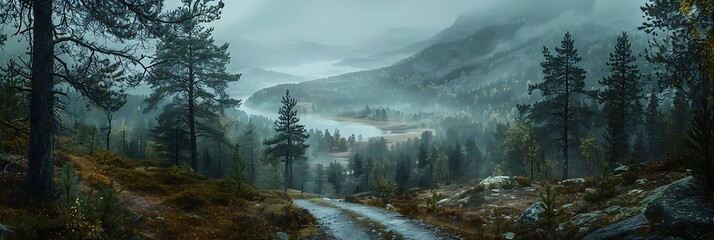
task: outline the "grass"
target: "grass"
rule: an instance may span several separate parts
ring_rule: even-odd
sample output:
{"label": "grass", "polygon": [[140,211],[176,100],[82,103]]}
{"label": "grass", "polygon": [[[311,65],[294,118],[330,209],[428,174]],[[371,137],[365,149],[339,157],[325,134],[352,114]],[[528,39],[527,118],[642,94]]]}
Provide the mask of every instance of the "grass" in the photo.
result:
{"label": "grass", "polygon": [[[111,186],[117,189],[126,189],[118,197],[127,203],[122,207],[131,213],[135,222],[126,234],[142,239],[272,239],[277,232],[284,232],[295,238],[302,239],[320,234],[316,219],[306,211],[293,205],[289,195],[273,191],[264,191],[251,186],[243,185],[240,189],[223,179],[210,179],[196,175],[192,170],[184,167],[156,167],[155,163],[130,159],[108,152],[101,151],[91,155],[61,152],[63,161],[73,161],[80,181],[80,190],[86,195],[101,188]],[[0,217],[0,223],[18,230],[11,238],[32,239],[40,236],[60,239],[68,237],[62,235],[65,230],[55,204],[43,205],[27,202],[21,193],[24,179],[13,175],[0,176]]]}

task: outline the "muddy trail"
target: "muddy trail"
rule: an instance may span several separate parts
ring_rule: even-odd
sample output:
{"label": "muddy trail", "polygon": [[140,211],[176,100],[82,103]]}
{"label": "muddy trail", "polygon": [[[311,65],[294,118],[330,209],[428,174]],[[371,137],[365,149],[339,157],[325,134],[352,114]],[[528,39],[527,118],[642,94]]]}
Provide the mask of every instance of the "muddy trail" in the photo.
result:
{"label": "muddy trail", "polygon": [[411,239],[417,240],[450,239],[459,239],[461,238],[446,234],[436,227],[418,220],[408,218],[403,216],[398,213],[368,206],[350,203],[345,202],[341,200],[323,198],[325,199],[294,200],[294,204],[307,210],[318,219],[321,228],[327,233],[330,238],[339,239]]}

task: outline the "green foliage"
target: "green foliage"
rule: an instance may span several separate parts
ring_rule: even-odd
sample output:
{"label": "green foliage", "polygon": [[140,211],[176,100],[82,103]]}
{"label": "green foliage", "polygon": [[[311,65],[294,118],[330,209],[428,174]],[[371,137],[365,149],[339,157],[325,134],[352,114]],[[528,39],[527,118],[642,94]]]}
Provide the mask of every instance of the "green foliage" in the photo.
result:
{"label": "green foliage", "polygon": [[397,188],[395,184],[390,181],[386,178],[382,178],[374,183],[373,190],[373,192],[377,198],[378,198],[384,203],[391,203],[393,198],[396,196],[397,192]]}
{"label": "green foliage", "polygon": [[527,117],[532,120],[536,126],[542,126],[546,128],[558,129],[556,133],[552,137],[561,141],[561,146],[563,150],[563,178],[568,178],[568,170],[569,134],[572,130],[574,120],[582,118],[588,110],[576,101],[578,95],[584,95],[588,93],[584,90],[585,83],[586,71],[577,65],[582,59],[574,45],[574,41],[571,37],[570,32],[566,32],[560,47],[556,47],[555,51],[558,55],[553,55],[549,49],[544,46],[542,52],[545,59],[541,64],[543,71],[544,81],[536,84],[529,84],[527,93],[532,94],[535,90],[539,90],[544,99],[535,103],[529,111]]}
{"label": "green foliage", "polygon": [[627,156],[627,152],[630,132],[641,122],[642,106],[640,100],[642,99],[639,75],[639,71],[636,64],[636,59],[633,55],[630,43],[626,32],[624,32],[618,37],[614,52],[610,54],[609,60],[607,64],[610,70],[611,75],[598,82],[606,88],[599,93],[599,97],[600,103],[604,104],[604,109],[606,120],[606,128],[607,132],[606,137],[608,151],[611,162],[618,162],[623,160]]}
{"label": "green foliage", "polygon": [[[156,53],[152,61],[153,66],[147,82],[151,87],[153,91],[146,100],[147,104],[146,112],[154,110],[162,104],[167,103],[164,107],[163,112],[159,117],[159,121],[169,121],[178,123],[161,131],[172,131],[180,129],[188,133],[190,146],[191,166],[194,170],[198,170],[197,141],[197,132],[205,132],[217,134],[213,122],[217,121],[225,109],[240,105],[240,100],[232,99],[226,92],[229,83],[238,81],[241,75],[226,72],[226,67],[230,61],[227,43],[219,46],[212,37],[213,28],[208,28],[203,25],[218,19],[224,5],[223,2],[190,0],[184,2],[176,9],[165,14],[171,19],[180,23],[167,26],[166,31],[161,31],[161,39],[156,48]],[[191,17],[191,21],[180,21],[188,15],[202,17]]]}
{"label": "green foliage", "polygon": [[434,212],[436,209],[437,208],[436,203],[441,200],[444,199],[444,195],[442,194],[436,193],[436,192],[432,190],[431,192],[431,196],[425,198],[426,210],[429,212]]}
{"label": "green foliage", "polygon": [[699,107],[692,118],[691,125],[686,137],[685,142],[687,147],[685,160],[687,164],[692,171],[693,175],[705,183],[707,188],[710,190],[714,189],[714,109],[712,109],[710,101],[706,100]]}
{"label": "green foliage", "polygon": [[297,105],[297,100],[290,95],[289,90],[287,90],[281,101],[282,105],[278,112],[279,117],[274,123],[274,129],[278,134],[264,141],[266,155],[268,155],[269,159],[281,161],[285,163],[285,180],[283,192],[287,192],[287,187],[293,187],[292,167],[294,162],[305,160],[305,153],[309,145],[304,142],[310,137],[306,133],[305,126],[299,123],[300,119],[295,108]]}
{"label": "green foliage", "polygon": [[79,180],[75,172],[74,166],[72,162],[66,162],[63,167],[61,172],[60,185],[63,191],[59,202],[60,211],[65,218],[69,215],[70,209],[73,205],[78,195],[78,186]]}
{"label": "green foliage", "polygon": [[234,172],[232,177],[231,175],[231,179],[238,189],[240,190],[240,187],[243,182],[244,178],[243,174],[246,166],[245,160],[243,158],[240,151],[240,145],[238,142],[235,146],[235,150],[233,154],[234,168]]}
{"label": "green foliage", "polygon": [[584,200],[592,202],[598,202],[606,200],[615,196],[617,192],[616,188],[620,181],[620,179],[615,176],[610,176],[609,171],[610,167],[605,163],[603,163],[598,174],[595,178],[595,191],[590,192],[586,192],[584,196]]}
{"label": "green foliage", "polygon": [[535,169],[540,167],[542,163],[541,158],[541,150],[540,146],[536,140],[536,136],[531,125],[521,120],[518,120],[510,126],[506,134],[506,138],[503,144],[505,155],[508,157],[506,162],[507,166],[506,169],[510,170],[509,175],[513,175],[522,174],[524,171],[523,166],[529,166],[530,177],[533,178]]}
{"label": "green foliage", "polygon": [[539,214],[542,219],[543,217],[544,224],[548,233],[552,236],[551,240],[557,238],[557,229],[559,224],[560,224],[563,212],[559,208],[559,195],[552,186],[546,185],[543,190],[539,195],[541,200],[545,206],[545,210]]}
{"label": "green foliage", "polygon": [[514,181],[520,185],[518,186],[525,187],[530,187],[532,183],[532,179],[529,178],[524,176],[516,176],[512,178],[513,180]]}

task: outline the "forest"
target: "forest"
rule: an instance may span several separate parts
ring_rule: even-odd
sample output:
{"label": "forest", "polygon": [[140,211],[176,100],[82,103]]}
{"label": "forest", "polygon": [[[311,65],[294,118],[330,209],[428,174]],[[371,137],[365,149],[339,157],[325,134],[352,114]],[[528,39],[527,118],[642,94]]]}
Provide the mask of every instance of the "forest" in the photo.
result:
{"label": "forest", "polygon": [[[104,1],[0,0],[0,239],[714,239],[714,0],[645,0],[622,3],[610,0],[524,2],[519,0],[474,2],[456,1],[437,8],[439,1],[420,1],[400,15],[390,10],[402,9],[406,3],[331,3],[315,11],[315,3],[241,3],[217,0],[110,0]],[[373,10],[376,23],[350,10]],[[420,19],[419,12],[432,6],[434,19]],[[272,42],[283,36],[289,44]],[[293,7],[296,11],[285,13],[282,7]]]}

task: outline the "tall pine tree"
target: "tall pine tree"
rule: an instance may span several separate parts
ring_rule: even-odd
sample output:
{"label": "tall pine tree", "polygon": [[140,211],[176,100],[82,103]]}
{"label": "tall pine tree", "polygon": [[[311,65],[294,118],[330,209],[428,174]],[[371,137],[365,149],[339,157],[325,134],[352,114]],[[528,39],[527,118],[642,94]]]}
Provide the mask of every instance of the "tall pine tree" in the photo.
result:
{"label": "tall pine tree", "polygon": [[641,122],[642,106],[640,100],[642,99],[639,72],[638,68],[635,62],[636,60],[632,53],[631,45],[628,39],[627,33],[623,32],[617,39],[614,52],[610,54],[608,65],[611,74],[598,82],[606,88],[599,93],[599,100],[604,105],[604,109],[606,120],[606,135],[607,147],[609,151],[609,158],[612,163],[620,161],[627,156],[628,145],[631,131],[627,129],[636,129]]}
{"label": "tall pine tree", "polygon": [[274,129],[278,134],[264,141],[266,155],[275,160],[279,160],[285,163],[284,175],[285,177],[284,192],[287,192],[287,187],[294,187],[292,184],[293,180],[292,171],[293,162],[306,160],[304,155],[309,145],[304,142],[310,137],[306,133],[304,125],[299,124],[300,119],[295,108],[297,104],[297,100],[290,95],[287,89],[286,94],[280,102],[284,105],[278,110],[279,117],[274,123]]}
{"label": "tall pine tree", "polygon": [[[5,0],[0,5],[0,24],[7,24],[16,28],[15,35],[29,40],[29,56],[24,56],[24,67],[30,74],[30,134],[26,187],[31,196],[49,200],[54,194],[53,172],[54,161],[53,154],[57,120],[55,118],[55,84],[67,84],[97,104],[115,101],[110,97],[121,93],[120,89],[136,82],[112,82],[107,79],[90,78],[86,76],[105,70],[104,58],[120,65],[122,69],[133,69],[132,64],[146,68],[137,52],[155,35],[159,24],[176,22],[162,16],[163,0],[137,0],[133,1],[117,0],[89,1],[18,0]],[[193,16],[180,16],[185,19]]]}
{"label": "tall pine tree", "polygon": [[544,81],[539,83],[533,84],[528,86],[528,91],[531,95],[534,91],[539,90],[544,99],[535,103],[534,104],[528,115],[535,123],[540,124],[547,129],[557,129],[558,136],[556,138],[561,142],[561,146],[563,157],[563,178],[568,178],[569,160],[570,133],[574,128],[572,125],[573,121],[581,117],[585,109],[581,104],[578,104],[579,96],[587,93],[584,89],[584,82],[586,71],[577,65],[581,60],[570,33],[568,31],[561,42],[561,47],[556,47],[557,55],[553,55],[549,49],[544,46],[543,53],[545,60],[542,64]]}
{"label": "tall pine tree", "polygon": [[172,99],[165,107],[165,111],[170,108],[177,108],[184,109],[185,115],[180,118],[186,123],[189,136],[191,167],[196,171],[198,166],[197,145],[197,139],[199,135],[207,135],[211,132],[212,122],[216,122],[220,114],[224,109],[240,105],[240,101],[230,98],[225,91],[229,82],[239,81],[240,74],[231,74],[226,72],[226,66],[230,60],[227,43],[220,46],[215,45],[215,40],[211,37],[213,29],[202,26],[219,18],[223,3],[219,2],[214,5],[209,5],[214,1],[192,0],[183,1],[183,5],[170,13],[170,18],[177,20],[186,15],[197,16],[180,22],[163,31],[162,40],[157,47],[155,57],[152,62],[155,65],[147,82],[154,92],[146,99],[148,106],[144,111],[150,111],[155,109],[167,99]]}

